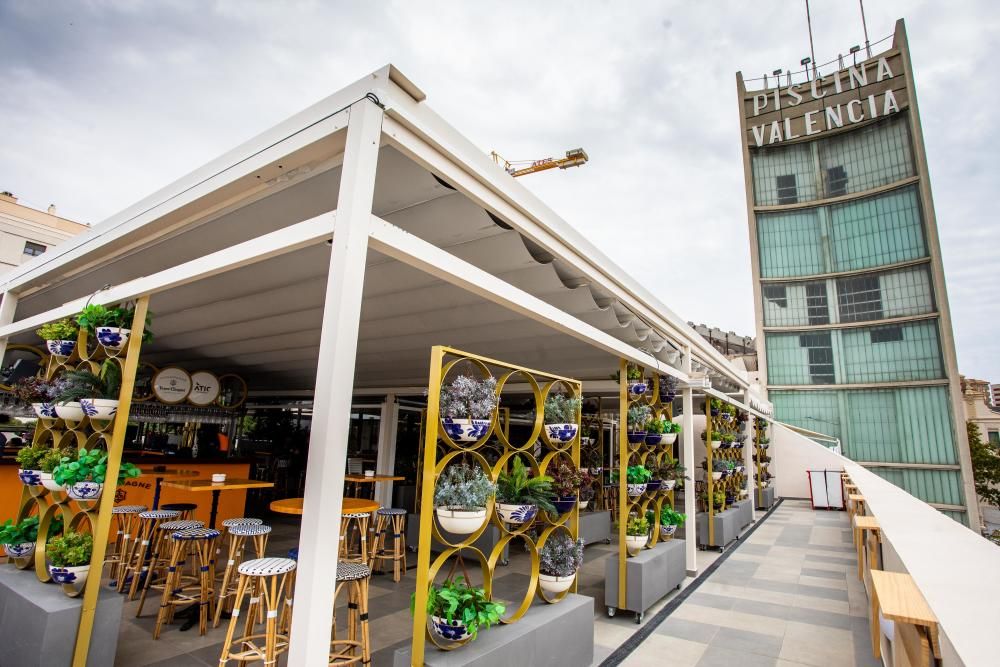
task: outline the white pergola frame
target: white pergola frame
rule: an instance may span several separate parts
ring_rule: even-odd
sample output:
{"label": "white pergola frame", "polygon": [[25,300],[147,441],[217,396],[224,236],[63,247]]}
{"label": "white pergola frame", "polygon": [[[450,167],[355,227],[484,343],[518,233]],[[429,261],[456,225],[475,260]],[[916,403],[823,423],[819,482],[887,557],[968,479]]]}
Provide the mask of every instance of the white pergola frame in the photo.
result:
{"label": "white pergola frame", "polygon": [[[105,290],[89,298],[91,303],[108,304],[155,294],[333,239],[315,388],[297,579],[289,665],[327,665],[335,583],[331,560],[338,550],[341,503],[366,257],[371,248],[594,347],[689,383],[694,362],[700,363],[738,387],[749,404],[750,381],[689,326],[632,279],[423,104],[423,94],[392,66],[386,66],[165,188],[87,233],[12,271],[0,283],[0,356],[9,337],[78,312],[88,299],[82,298],[15,322],[17,300],[50,282],[99,266],[103,247],[209,194],[214,193],[279,158],[335,132],[347,132],[336,210]],[[454,185],[457,189],[599,285],[682,351],[681,371],[371,213],[380,146],[388,144]],[[683,450],[688,461],[693,458],[692,388],[683,388]],[[697,572],[693,520],[687,523],[687,571]],[[229,198],[197,218],[243,205],[245,201]],[[755,416],[771,417],[708,388],[706,392],[735,403]],[[157,235],[166,236],[196,221],[181,221]],[[695,494],[686,494],[685,512],[694,517]],[[269,192],[256,191],[247,196],[266,196]]]}

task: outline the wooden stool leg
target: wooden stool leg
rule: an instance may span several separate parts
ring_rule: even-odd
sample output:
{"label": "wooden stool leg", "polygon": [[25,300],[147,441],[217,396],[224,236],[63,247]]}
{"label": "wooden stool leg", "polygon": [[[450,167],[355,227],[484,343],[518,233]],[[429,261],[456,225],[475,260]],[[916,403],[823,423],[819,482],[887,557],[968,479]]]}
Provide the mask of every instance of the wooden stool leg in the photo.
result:
{"label": "wooden stool leg", "polygon": [[213,627],[218,627],[221,619],[221,614],[226,605],[223,601],[231,595],[230,591],[231,579],[235,577],[238,565],[238,557],[243,546],[242,537],[235,535],[230,535],[227,564],[219,590],[218,602],[216,606],[213,623]]}
{"label": "wooden stool leg", "polygon": [[142,585],[142,589],[136,614],[137,619],[141,615],[148,592],[153,580],[157,573],[158,566],[161,565],[161,551],[171,548],[165,535],[159,534],[160,530],[156,536],[157,538],[153,545],[149,562],[146,567],[146,571],[145,579]]}
{"label": "wooden stool leg", "polygon": [[186,546],[179,541],[175,541],[171,550],[171,557],[161,599],[161,603],[158,613],[153,635],[153,639],[158,639],[163,623],[169,619],[172,608],[172,598],[173,592],[178,586],[180,574],[178,565],[185,550]]}
{"label": "wooden stool leg", "polygon": [[156,532],[159,521],[155,520],[146,520],[142,533],[142,538],[136,546],[136,555],[132,573],[132,580],[129,587],[128,600],[134,600],[138,591],[140,581],[147,568],[147,560],[148,552],[151,546],[151,542]]}
{"label": "wooden stool leg", "polygon": [[199,610],[199,629],[200,635],[206,635],[213,599],[212,585],[214,578],[212,567],[215,544],[214,539],[198,540],[198,564],[200,576],[199,598],[198,602]]}
{"label": "wooden stool leg", "polygon": [[400,567],[401,561],[405,570],[405,551],[402,547],[402,535],[404,524],[402,516],[397,515],[392,517],[393,535],[393,582],[399,583],[401,576]]}
{"label": "wooden stool leg", "polygon": [[224,666],[229,661],[230,648],[239,619],[241,603],[246,592],[249,577],[246,575],[239,575],[233,608],[232,616],[228,625],[226,636],[220,658],[220,667]]}
{"label": "wooden stool leg", "polygon": [[358,598],[358,607],[361,632],[361,644],[362,664],[367,667],[371,663],[370,642],[369,626],[368,619],[368,598],[369,578],[365,577],[357,582]]}
{"label": "wooden stool leg", "polygon": [[265,636],[265,667],[271,667],[275,664],[277,609],[278,599],[279,594],[278,587],[279,576],[271,576],[269,582],[265,582],[262,593],[266,594],[266,609]]}

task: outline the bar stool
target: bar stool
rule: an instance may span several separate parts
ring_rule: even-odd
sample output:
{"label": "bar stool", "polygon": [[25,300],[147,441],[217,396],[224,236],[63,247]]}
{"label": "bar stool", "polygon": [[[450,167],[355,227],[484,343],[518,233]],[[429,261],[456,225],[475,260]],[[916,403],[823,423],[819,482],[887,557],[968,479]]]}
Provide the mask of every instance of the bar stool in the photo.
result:
{"label": "bar stool", "polygon": [[348,590],[348,623],[346,639],[337,639],[336,616],[334,617],[329,665],[341,667],[360,664],[367,666],[371,663],[368,605],[369,582],[371,570],[366,564],[347,562],[339,562],[337,566],[337,585],[334,597],[334,605],[336,605],[336,597],[345,586]]}
{"label": "bar stool", "polygon": [[110,585],[117,586],[118,577],[123,571],[131,547],[130,540],[136,535],[140,521],[139,522],[138,514],[147,510],[147,506],[139,505],[123,505],[113,507],[112,513],[115,526],[115,540],[111,551],[105,559],[105,564],[110,564]]}
{"label": "bar stool", "polygon": [[[169,568],[172,555],[171,535],[175,532],[205,527],[202,521],[196,520],[176,520],[159,523],[150,551],[150,556],[137,610],[136,617],[140,617],[148,592],[150,588],[162,592],[169,578]],[[186,558],[182,558],[179,565],[182,572],[186,562]]]}
{"label": "bar stool", "polygon": [[[296,575],[296,569],[288,573],[286,585],[286,589],[285,606],[282,608],[279,620],[279,632],[287,633],[290,629],[291,616]],[[299,551],[298,547],[290,548],[287,554],[288,558],[297,562]]]}
{"label": "bar stool", "polygon": [[220,538],[217,543],[216,560],[221,556],[221,551],[223,543],[231,526],[239,524],[246,524],[263,525],[263,519],[248,517],[237,517],[223,520],[220,532]]}
{"label": "bar stool", "polygon": [[[263,660],[265,665],[269,667],[276,664],[276,657],[288,649],[288,635],[278,633],[278,614],[289,576],[296,569],[296,563],[293,559],[272,557],[246,561],[238,567],[239,577],[232,615],[219,661],[220,667],[224,666],[233,659],[243,662],[249,660]],[[244,596],[249,593],[250,597],[242,636],[234,639]],[[266,620],[265,633],[254,634],[255,620],[262,609]],[[257,643],[263,638],[263,647]]]}
{"label": "bar stool", "polygon": [[176,519],[181,515],[178,511],[170,510],[153,510],[138,513],[139,525],[136,533],[136,537],[132,542],[131,551],[127,559],[124,575],[119,578],[118,591],[123,593],[125,585],[129,582],[128,600],[134,600],[139,588],[140,581],[148,570],[148,560],[150,553],[150,544],[156,533],[157,526],[164,521]]}
{"label": "bar stool", "polygon": [[180,512],[180,519],[187,520],[191,518],[191,514],[197,509],[198,505],[194,503],[169,503],[160,505],[160,509]]}
{"label": "bar stool", "polygon": [[[214,573],[212,572],[215,541],[220,531],[208,528],[195,528],[173,532],[170,537],[171,543],[171,555],[153,636],[157,640],[163,624],[172,622],[175,607],[197,604],[199,615],[199,634],[204,635],[207,631],[211,608],[214,600],[213,593]],[[195,554],[198,570],[197,577],[183,575],[181,566],[190,547]]]}
{"label": "bar stool", "polygon": [[[369,555],[367,539],[371,514],[361,512],[342,514],[340,541],[340,561],[353,561],[369,564]],[[356,522],[355,528],[359,535],[359,546],[358,551],[353,551],[353,540],[350,535],[352,527],[352,522]]]}
{"label": "bar stool", "polygon": [[213,627],[218,627],[225,606],[224,602],[227,598],[235,596],[236,590],[236,571],[243,558],[247,538],[252,538],[256,559],[264,559],[268,536],[272,529],[269,525],[249,523],[228,526],[228,533],[230,537],[228,559],[220,588],[214,616]]}
{"label": "bar stool", "polygon": [[[402,563],[402,570],[405,574],[406,565],[405,530],[406,510],[398,508],[383,508],[376,511],[376,523],[375,532],[377,540],[374,548],[373,563],[377,561],[381,572],[381,565],[387,560],[391,560],[393,564],[393,582],[399,582],[401,577],[400,567]],[[386,552],[385,543],[391,527],[393,542],[391,551]]]}

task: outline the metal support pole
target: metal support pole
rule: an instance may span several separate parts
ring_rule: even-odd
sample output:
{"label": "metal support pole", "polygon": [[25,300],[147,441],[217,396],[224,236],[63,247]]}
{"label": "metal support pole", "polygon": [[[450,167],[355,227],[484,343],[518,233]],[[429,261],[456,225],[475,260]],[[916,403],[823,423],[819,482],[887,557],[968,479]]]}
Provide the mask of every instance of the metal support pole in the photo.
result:
{"label": "metal support pole", "polygon": [[[752,413],[748,413],[747,420],[744,424],[742,434],[747,436],[747,440],[750,444],[743,446],[743,465],[746,472],[744,482],[744,487],[747,492],[747,497],[751,503],[751,517],[752,521],[756,521],[756,499],[755,495],[756,481],[756,472],[754,468],[754,461],[755,443],[752,437],[754,430],[754,423],[756,418]],[[749,390],[744,390],[742,398],[744,405],[751,406]]]}
{"label": "metal support pole", "polygon": [[334,575],[339,547],[339,532],[358,337],[370,221],[383,111],[370,100],[364,99],[351,106],[341,178],[325,300],[316,381],[301,531],[288,664],[305,667],[317,667],[328,664],[336,580]]}
{"label": "metal support pole", "polygon": [[[682,425],[681,432],[683,451],[683,462],[691,479],[685,481],[684,505],[684,512],[687,518],[684,525],[685,533],[685,557],[687,574],[693,576],[698,573],[696,535],[696,496],[694,476],[694,444],[693,393],[691,387],[682,388]],[[690,376],[692,369],[690,346],[685,346],[682,358],[682,370]]]}
{"label": "metal support pole", "polygon": [[[10,292],[4,292],[2,295],[2,301],[0,301],[0,326],[5,326],[13,322],[19,298],[17,295]],[[0,337],[0,361],[1,363],[6,352],[7,342],[7,337]]]}

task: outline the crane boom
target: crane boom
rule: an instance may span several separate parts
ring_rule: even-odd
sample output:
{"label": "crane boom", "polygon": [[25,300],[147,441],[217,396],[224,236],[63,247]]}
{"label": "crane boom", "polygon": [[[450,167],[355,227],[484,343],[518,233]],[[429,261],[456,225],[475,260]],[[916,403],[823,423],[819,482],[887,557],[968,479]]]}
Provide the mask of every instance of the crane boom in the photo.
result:
{"label": "crane boom", "polygon": [[[495,162],[503,167],[511,176],[516,177],[556,168],[563,169],[580,166],[588,162],[589,158],[587,154],[582,148],[567,150],[564,158],[547,158],[533,161],[513,163],[504,159],[494,150],[491,155]],[[526,166],[517,166],[525,163]]]}

